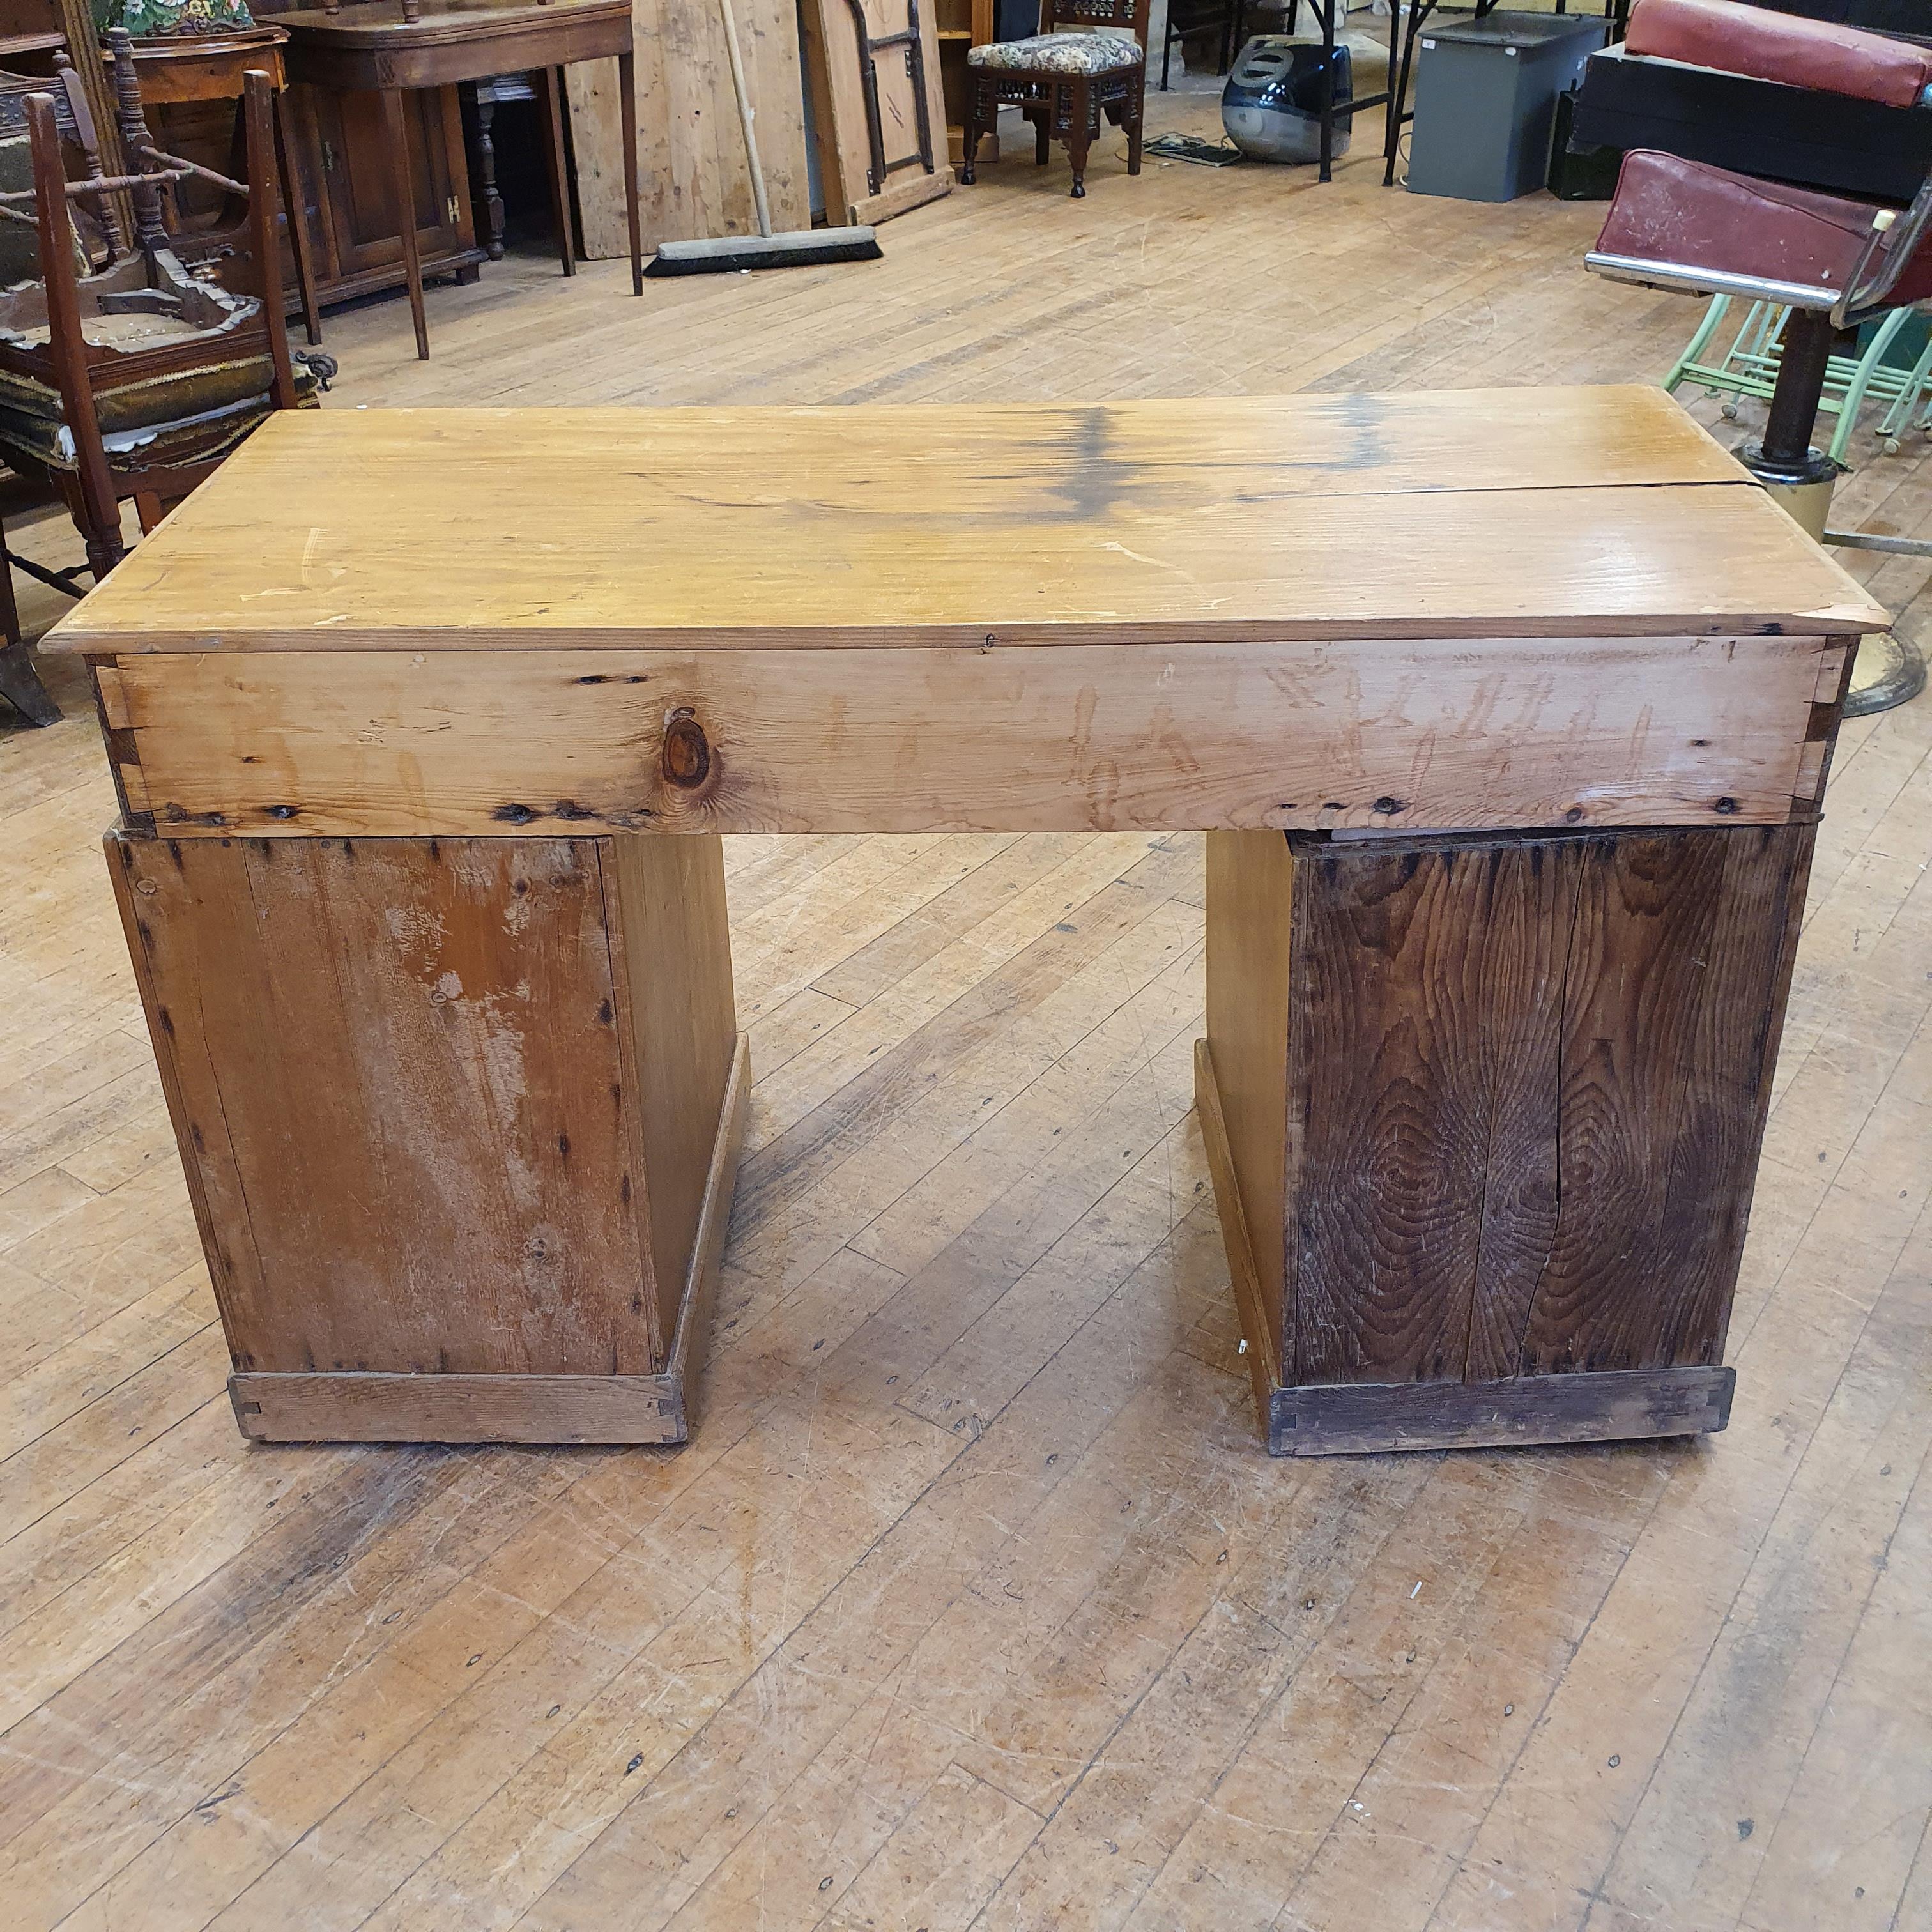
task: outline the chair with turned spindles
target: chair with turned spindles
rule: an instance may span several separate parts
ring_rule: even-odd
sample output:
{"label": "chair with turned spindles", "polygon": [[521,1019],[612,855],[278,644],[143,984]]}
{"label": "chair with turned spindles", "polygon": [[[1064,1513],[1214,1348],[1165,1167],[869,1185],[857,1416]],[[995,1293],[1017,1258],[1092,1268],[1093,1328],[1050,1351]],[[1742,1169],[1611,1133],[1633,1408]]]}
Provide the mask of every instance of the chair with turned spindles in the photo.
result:
{"label": "chair with turned spindles", "polygon": [[[144,532],[206,478],[272,412],[310,404],[333,364],[317,355],[298,373],[290,352],[282,299],[272,102],[266,74],[249,73],[244,95],[245,182],[236,182],[157,149],[145,120],[128,35],[111,34],[117,128],[129,172],[104,176],[85,98],[70,68],[49,80],[9,76],[0,87],[0,180],[16,181],[24,159],[26,184],[0,187],[0,455],[13,470],[64,501],[84,541],[86,564],[57,572],[5,552],[0,558],[73,596],[82,568],[98,583],[122,558],[122,504],[132,500]],[[172,248],[162,193],[166,184],[199,177],[248,202],[248,250],[190,266]],[[21,669],[17,622],[8,631],[8,670]],[[115,205],[124,194],[134,220],[130,243]],[[68,178],[68,154],[81,154],[80,178]],[[0,623],[10,618],[10,596],[0,602]]]}

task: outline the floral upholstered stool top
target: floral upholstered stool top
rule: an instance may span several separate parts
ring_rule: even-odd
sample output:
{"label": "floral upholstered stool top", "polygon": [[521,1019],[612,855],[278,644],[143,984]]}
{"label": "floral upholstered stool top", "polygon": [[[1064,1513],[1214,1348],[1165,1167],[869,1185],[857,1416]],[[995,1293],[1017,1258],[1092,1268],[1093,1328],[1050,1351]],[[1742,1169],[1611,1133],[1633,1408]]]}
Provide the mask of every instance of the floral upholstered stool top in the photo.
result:
{"label": "floral upholstered stool top", "polygon": [[92,10],[96,25],[104,35],[111,28],[122,28],[137,39],[226,34],[252,28],[256,23],[245,0],[94,0]]}
{"label": "floral upholstered stool top", "polygon": [[970,47],[966,56],[969,67],[1010,70],[1021,69],[1058,74],[1098,74],[1142,64],[1145,56],[1140,44],[1129,35],[1106,29],[1082,29],[1044,33],[1012,41],[992,42]]}
{"label": "floral upholstered stool top", "polygon": [[958,179],[970,185],[980,137],[993,128],[1000,104],[1017,105],[1035,128],[1036,164],[1046,164],[1052,138],[1065,142],[1072,166],[1073,197],[1082,197],[1087,154],[1105,119],[1124,129],[1128,137],[1128,173],[1140,172],[1149,0],[1043,0],[1040,33],[1022,39],[975,45],[967,52],[969,76]]}

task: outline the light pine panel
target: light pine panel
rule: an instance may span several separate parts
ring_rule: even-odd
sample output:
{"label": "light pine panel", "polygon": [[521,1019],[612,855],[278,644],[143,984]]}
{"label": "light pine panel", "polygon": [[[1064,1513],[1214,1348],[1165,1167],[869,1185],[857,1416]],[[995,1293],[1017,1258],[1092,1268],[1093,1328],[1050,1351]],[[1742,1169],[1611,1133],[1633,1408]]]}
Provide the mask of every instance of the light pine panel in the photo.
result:
{"label": "light pine panel", "polygon": [[[802,0],[800,11],[808,81],[812,90],[818,158],[827,220],[833,224],[874,224],[938,199],[952,188],[934,0],[917,9],[923,52],[932,170],[915,165],[894,169],[875,186],[870,177],[870,149],[857,24],[850,0]],[[918,152],[916,94],[903,56],[889,51],[875,63],[879,110],[886,160],[890,162]],[[862,0],[868,35],[872,38],[906,31],[909,0]]]}
{"label": "light pine panel", "polygon": [[[646,250],[666,240],[756,232],[748,176],[716,0],[633,0],[641,217]],[[794,0],[734,0],[773,226],[779,230],[810,226],[801,64]],[[584,250],[592,260],[628,254],[616,63],[582,62],[566,70]]]}
{"label": "light pine panel", "polygon": [[586,832],[602,830],[792,832],[1489,826],[1781,822],[1787,818],[1819,675],[1818,639],[1680,638],[1038,649],[674,652],[154,655],[119,660],[118,702],[130,719],[140,790],[160,829],[187,833]]}
{"label": "light pine panel", "polygon": [[597,841],[161,842],[112,837],[107,852],[191,1185],[204,1208],[204,1237],[238,1370],[646,1375],[662,1367],[668,1341],[656,1322],[642,1169],[630,1117],[640,1100],[617,1012],[628,992],[614,982]]}

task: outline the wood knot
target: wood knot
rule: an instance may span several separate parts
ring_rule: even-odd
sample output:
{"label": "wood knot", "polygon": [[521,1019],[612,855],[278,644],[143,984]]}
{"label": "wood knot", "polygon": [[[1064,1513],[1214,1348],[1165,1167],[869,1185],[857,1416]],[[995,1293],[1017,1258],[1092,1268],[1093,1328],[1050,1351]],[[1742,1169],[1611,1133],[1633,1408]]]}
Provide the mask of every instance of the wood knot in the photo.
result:
{"label": "wood knot", "polygon": [[672,712],[667,721],[662,756],[662,770],[666,782],[688,792],[701,788],[710,775],[712,760],[711,748],[702,727],[690,708],[682,707]]}

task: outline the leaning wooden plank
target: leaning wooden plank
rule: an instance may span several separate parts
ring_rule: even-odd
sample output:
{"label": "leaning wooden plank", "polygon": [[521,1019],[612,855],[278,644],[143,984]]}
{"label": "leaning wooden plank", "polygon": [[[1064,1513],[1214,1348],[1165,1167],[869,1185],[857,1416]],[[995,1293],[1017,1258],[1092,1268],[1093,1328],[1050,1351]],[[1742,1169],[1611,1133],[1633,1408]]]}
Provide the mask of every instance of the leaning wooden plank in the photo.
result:
{"label": "leaning wooden plank", "polygon": [[1511,640],[1028,649],[670,652],[160,654],[120,658],[120,683],[158,826],[180,836],[593,832],[602,830],[775,832],[1520,827],[1784,822],[1808,729],[1820,639],[1672,638]]}
{"label": "leaning wooden plank", "polygon": [[1422,1448],[1481,1448],[1652,1438],[1718,1431],[1727,1424],[1736,1376],[1731,1367],[1708,1366],[1538,1376],[1476,1384],[1454,1382],[1342,1385],[1279,1389],[1270,1406],[1270,1453],[1291,1456],[1376,1453]]}
{"label": "leaning wooden plank", "polygon": [[[564,70],[580,239],[586,260],[608,260],[624,256],[628,249],[622,160],[621,110],[615,60],[578,63]],[[658,50],[654,40],[647,47],[640,30],[634,30],[639,108],[640,212],[644,246],[651,249],[665,231],[662,199],[669,179],[660,152],[667,130],[657,125],[652,105],[662,93],[662,81],[656,67]]]}
{"label": "leaning wooden plank", "polygon": [[[715,234],[755,232],[749,181],[716,0],[633,0],[641,211],[644,245]],[[799,36],[790,0],[734,0],[774,227],[782,230],[810,225]],[[598,61],[566,70],[585,251],[592,259],[622,256],[628,248],[615,63]]]}
{"label": "leaning wooden plank", "polygon": [[[834,224],[876,224],[949,193],[954,182],[946,146],[946,128],[936,32],[936,0],[802,0],[800,12],[826,213]],[[926,94],[922,117],[910,67],[903,46],[882,50],[871,62],[876,81],[876,117],[868,110],[862,34],[873,40],[905,33],[916,14]]]}

